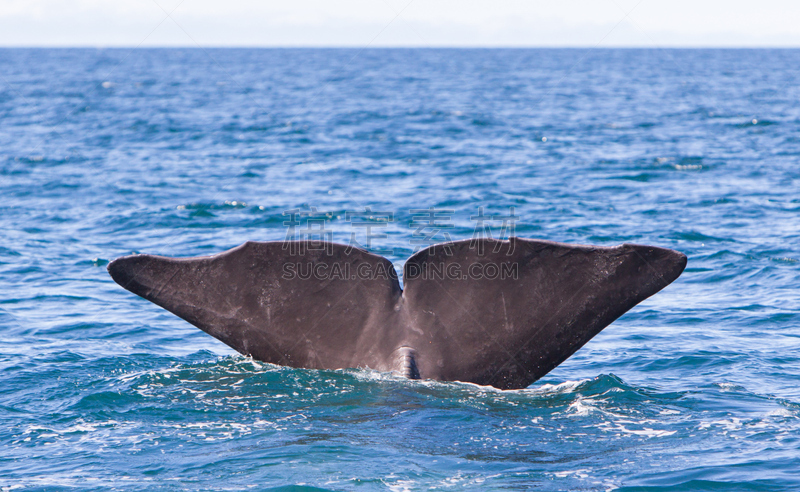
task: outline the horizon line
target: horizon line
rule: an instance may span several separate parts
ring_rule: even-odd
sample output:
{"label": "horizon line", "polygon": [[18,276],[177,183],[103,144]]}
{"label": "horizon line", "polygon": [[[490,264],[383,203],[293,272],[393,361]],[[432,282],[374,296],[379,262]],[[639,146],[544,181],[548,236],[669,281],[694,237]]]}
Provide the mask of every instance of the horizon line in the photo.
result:
{"label": "horizon line", "polygon": [[215,45],[177,44],[153,45],[141,46],[122,44],[90,44],[6,45],[0,44],[0,49],[358,49],[362,50],[371,49],[524,49],[583,49],[602,50],[625,49],[650,49],[654,50],[671,49],[714,49],[723,50],[800,49],[800,45],[666,45],[660,46],[638,45],[602,46],[586,45],[388,45],[368,46],[343,44],[339,45],[302,45]]}

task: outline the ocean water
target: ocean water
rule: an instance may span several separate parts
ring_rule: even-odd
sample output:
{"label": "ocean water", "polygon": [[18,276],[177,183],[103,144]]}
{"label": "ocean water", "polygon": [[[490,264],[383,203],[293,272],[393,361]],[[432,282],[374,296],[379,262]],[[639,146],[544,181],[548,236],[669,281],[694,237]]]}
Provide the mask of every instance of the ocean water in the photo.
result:
{"label": "ocean water", "polygon": [[[133,49],[0,49],[0,436],[0,490],[522,490],[800,490],[800,52],[780,50]],[[366,369],[319,371],[272,366],[243,357],[187,323],[116,285],[105,271],[109,259],[134,252],[190,257],[220,252],[249,240],[280,240],[287,236],[285,212],[295,210],[304,225],[322,224],[334,241],[367,243],[367,230],[346,219],[366,210],[384,214],[386,227],[374,228],[368,245],[401,267],[420,237],[419,211],[435,209],[441,226],[422,231],[438,240],[471,238],[482,210],[493,233],[603,246],[631,242],[674,248],[689,255],[688,268],[676,282],[627,313],[550,374],[525,390],[503,391],[456,382],[410,381]],[[499,217],[518,215],[511,231]]]}

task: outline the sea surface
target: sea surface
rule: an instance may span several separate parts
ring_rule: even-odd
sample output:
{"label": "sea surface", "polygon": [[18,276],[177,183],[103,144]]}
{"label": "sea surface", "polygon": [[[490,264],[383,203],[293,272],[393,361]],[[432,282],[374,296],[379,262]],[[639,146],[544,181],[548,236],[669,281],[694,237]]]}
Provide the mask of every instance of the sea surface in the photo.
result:
{"label": "sea surface", "polygon": [[[770,491],[800,490],[800,50],[474,49],[2,49],[0,58],[0,490],[394,490]],[[134,252],[187,256],[215,254],[250,240],[283,240],[294,212],[304,227],[322,226],[336,243],[354,242],[385,255],[399,268],[426,234],[439,241],[471,238],[483,214],[494,237],[506,235],[607,246],[628,242],[674,248],[689,256],[688,268],[676,282],[628,312],[551,373],[525,390],[505,391],[457,382],[411,381],[367,369],[319,371],[274,366],[245,358],[183,320],[115,285],[105,269],[111,259]],[[383,227],[354,226],[354,213],[384,213]],[[419,225],[426,209],[439,213],[438,228]]]}

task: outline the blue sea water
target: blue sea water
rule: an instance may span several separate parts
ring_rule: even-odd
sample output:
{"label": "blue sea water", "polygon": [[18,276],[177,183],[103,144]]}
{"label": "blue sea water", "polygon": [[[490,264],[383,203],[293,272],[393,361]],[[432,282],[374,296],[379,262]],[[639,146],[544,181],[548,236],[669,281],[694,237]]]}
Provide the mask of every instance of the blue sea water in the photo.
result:
{"label": "blue sea water", "polygon": [[[800,490],[800,434],[800,50],[133,49],[0,49],[0,490],[458,490]],[[180,319],[118,287],[105,272],[109,260],[135,251],[185,257],[215,253],[251,240],[281,240],[287,235],[285,210],[323,222],[335,242],[366,242],[366,229],[349,223],[347,214],[368,209],[392,215],[369,245],[401,267],[420,236],[415,210],[435,208],[442,219],[436,240],[471,238],[480,210],[493,217],[516,214],[516,236],[586,244],[642,243],[672,248],[689,255],[688,268],[676,282],[627,313],[550,374],[526,389],[506,392],[469,384],[405,380],[365,369],[318,371],[278,367],[247,359]],[[499,219],[488,222],[494,235],[505,232]]]}

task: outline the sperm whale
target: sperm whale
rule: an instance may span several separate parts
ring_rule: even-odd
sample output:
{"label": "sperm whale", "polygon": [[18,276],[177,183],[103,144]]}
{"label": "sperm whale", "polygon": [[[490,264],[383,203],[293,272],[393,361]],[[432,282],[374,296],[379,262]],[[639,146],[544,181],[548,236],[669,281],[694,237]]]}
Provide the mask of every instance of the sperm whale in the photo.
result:
{"label": "sperm whale", "polygon": [[390,260],[355,247],[323,241],[249,242],[210,257],[174,258],[144,254],[121,257],[108,264],[110,276],[124,288],[172,312],[241,353],[261,361],[301,368],[324,369],[363,367],[400,374],[410,378],[470,382],[505,389],[524,388],[551,371],[628,310],[673,282],[683,272],[688,258],[679,252],[659,247],[627,244],[611,247],[578,245],[513,237],[507,240],[484,238],[435,244],[414,254],[404,263],[402,288]]}

